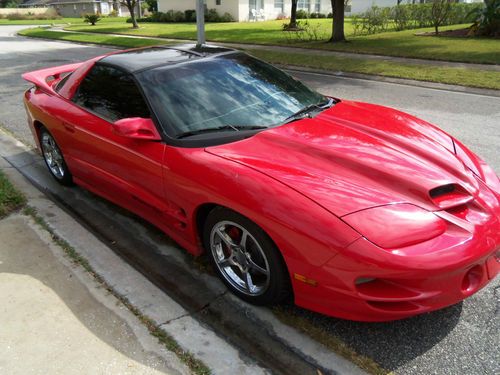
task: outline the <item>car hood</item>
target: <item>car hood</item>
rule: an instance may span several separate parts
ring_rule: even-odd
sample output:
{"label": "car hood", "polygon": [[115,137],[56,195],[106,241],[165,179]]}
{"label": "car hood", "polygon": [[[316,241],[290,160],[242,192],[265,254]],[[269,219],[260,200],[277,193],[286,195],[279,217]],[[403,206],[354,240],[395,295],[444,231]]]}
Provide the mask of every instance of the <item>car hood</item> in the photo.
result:
{"label": "car hood", "polygon": [[[429,195],[431,189],[451,183],[459,184],[473,195],[478,188],[478,183],[474,176],[454,154],[453,142],[450,136],[424,121],[393,109],[365,103],[343,101],[313,118],[304,119],[264,131],[242,141],[207,148],[206,152],[240,163],[257,170],[279,181],[313,200],[335,215],[340,216],[368,208],[398,202],[408,202],[430,210],[437,210]],[[275,199],[272,197],[262,197],[262,199]]]}

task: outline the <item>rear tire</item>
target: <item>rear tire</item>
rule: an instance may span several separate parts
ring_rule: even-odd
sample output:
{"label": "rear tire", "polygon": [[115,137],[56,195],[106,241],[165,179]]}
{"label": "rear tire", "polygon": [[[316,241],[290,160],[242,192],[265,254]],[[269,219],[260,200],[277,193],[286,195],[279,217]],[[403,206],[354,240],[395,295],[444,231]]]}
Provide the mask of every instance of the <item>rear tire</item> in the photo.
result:
{"label": "rear tire", "polygon": [[214,269],[220,278],[233,293],[245,301],[258,305],[267,305],[283,302],[291,296],[291,287],[288,272],[284,261],[276,246],[266,233],[257,225],[245,217],[229,209],[218,207],[210,212],[205,222],[203,234],[203,241]]}
{"label": "rear tire", "polygon": [[55,180],[62,185],[67,186],[73,185],[73,181],[72,176],[67,166],[62,153],[54,138],[46,128],[42,127],[40,130],[40,142],[42,154],[49,171]]}

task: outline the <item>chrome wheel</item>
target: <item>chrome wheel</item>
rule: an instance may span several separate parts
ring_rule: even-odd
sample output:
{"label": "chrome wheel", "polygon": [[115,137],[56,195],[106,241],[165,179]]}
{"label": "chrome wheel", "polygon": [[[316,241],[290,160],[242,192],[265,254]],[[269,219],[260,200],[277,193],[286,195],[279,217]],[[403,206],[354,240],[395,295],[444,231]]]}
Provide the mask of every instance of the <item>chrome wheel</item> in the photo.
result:
{"label": "chrome wheel", "polygon": [[258,296],[266,292],[269,286],[270,280],[270,268],[268,260],[264,251],[259,243],[251,233],[242,226],[232,221],[220,221],[212,227],[210,235],[210,247],[215,263],[222,275],[230,285],[242,293],[249,296]]}
{"label": "chrome wheel", "polygon": [[44,157],[47,165],[52,174],[59,180],[63,179],[65,176],[65,171],[64,160],[62,155],[55,141],[51,135],[47,132],[43,132],[41,139],[41,144]]}

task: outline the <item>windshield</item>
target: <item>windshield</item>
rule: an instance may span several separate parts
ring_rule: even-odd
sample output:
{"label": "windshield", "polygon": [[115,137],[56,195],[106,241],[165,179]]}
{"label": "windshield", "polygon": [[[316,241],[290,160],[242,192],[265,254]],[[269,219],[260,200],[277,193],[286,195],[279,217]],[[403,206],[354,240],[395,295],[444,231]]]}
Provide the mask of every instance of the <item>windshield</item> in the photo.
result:
{"label": "windshield", "polygon": [[208,131],[233,131],[265,128],[280,124],[305,107],[323,102],[327,99],[280,70],[268,64],[244,54],[239,53],[191,62],[174,67],[165,66],[141,72],[137,76],[158,118],[169,135],[176,138]]}

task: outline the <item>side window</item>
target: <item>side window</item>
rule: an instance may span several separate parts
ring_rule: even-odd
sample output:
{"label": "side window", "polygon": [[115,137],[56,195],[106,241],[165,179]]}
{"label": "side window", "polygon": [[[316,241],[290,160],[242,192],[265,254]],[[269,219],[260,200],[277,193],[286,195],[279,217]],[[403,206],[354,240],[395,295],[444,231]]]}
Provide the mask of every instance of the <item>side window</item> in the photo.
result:
{"label": "side window", "polygon": [[95,65],[82,82],[72,100],[78,105],[87,109],[95,113],[112,122],[125,118],[134,117],[140,117],[147,118],[151,117],[148,108],[131,76],[117,69],[107,66]]}

